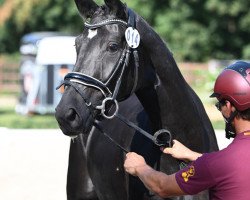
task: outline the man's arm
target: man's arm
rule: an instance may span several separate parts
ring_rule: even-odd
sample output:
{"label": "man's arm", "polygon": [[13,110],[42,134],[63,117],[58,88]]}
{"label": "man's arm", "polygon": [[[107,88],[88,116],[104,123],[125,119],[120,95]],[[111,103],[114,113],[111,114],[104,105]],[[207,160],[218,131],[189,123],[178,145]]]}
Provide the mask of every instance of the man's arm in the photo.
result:
{"label": "man's arm", "polygon": [[185,195],[185,194],[181,189],[177,183],[175,178],[175,174],[169,175],[166,174],[158,171],[156,171],[146,164],[146,163],[143,157],[133,152],[131,152],[126,155],[126,159],[124,165],[125,171],[134,176],[138,176],[140,179],[149,190],[164,198],[166,197],[175,196]]}

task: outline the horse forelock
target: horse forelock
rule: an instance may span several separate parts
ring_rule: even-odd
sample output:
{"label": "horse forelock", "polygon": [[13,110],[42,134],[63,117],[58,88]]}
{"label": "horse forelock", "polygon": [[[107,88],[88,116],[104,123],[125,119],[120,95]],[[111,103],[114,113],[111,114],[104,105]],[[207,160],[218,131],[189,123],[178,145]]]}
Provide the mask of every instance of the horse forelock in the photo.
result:
{"label": "horse forelock", "polygon": [[[91,23],[96,23],[100,22],[104,20],[111,19],[119,19],[127,21],[126,20],[128,19],[122,18],[121,19],[119,15],[118,17],[115,13],[113,13],[111,9],[105,5],[100,6],[96,11],[95,11],[90,20]],[[126,12],[127,10],[126,5],[124,8],[124,12],[125,16],[127,16]]]}

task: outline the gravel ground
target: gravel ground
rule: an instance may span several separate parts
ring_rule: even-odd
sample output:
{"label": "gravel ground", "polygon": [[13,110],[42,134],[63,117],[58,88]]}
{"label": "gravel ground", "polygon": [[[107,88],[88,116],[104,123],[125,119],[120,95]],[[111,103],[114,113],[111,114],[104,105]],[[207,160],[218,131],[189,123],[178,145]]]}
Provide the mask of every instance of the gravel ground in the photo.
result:
{"label": "gravel ground", "polygon": [[[31,129],[27,130],[23,129],[12,129],[0,128],[0,199],[3,200],[66,200],[66,179],[68,155],[70,139],[62,134],[60,130],[37,130]],[[231,141],[226,139],[225,140],[224,131],[215,131],[218,139],[219,147],[222,148],[226,147]]]}
{"label": "gravel ground", "polygon": [[26,129],[18,130],[0,128],[0,200],[14,200],[18,199],[23,200],[66,200],[66,192],[65,187],[66,183],[67,163],[70,139],[62,134],[60,130],[24,130]]}

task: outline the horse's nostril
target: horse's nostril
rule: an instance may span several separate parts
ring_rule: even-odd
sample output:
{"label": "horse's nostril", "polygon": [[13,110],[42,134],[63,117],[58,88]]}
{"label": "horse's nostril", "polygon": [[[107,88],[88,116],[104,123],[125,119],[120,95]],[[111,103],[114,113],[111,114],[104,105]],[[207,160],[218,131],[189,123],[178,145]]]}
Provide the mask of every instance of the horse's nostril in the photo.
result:
{"label": "horse's nostril", "polygon": [[76,111],[73,109],[69,109],[66,113],[65,115],[66,119],[70,121],[74,121],[76,119],[77,115]]}

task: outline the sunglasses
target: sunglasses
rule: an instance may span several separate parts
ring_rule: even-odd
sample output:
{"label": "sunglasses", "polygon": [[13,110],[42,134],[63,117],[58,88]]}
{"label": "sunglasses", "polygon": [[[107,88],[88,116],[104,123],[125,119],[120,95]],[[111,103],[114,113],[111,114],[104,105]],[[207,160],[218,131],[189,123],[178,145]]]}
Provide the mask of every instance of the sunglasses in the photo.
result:
{"label": "sunglasses", "polygon": [[224,101],[220,101],[215,104],[216,108],[220,111],[223,110],[221,109],[222,107],[223,106],[227,103]]}

